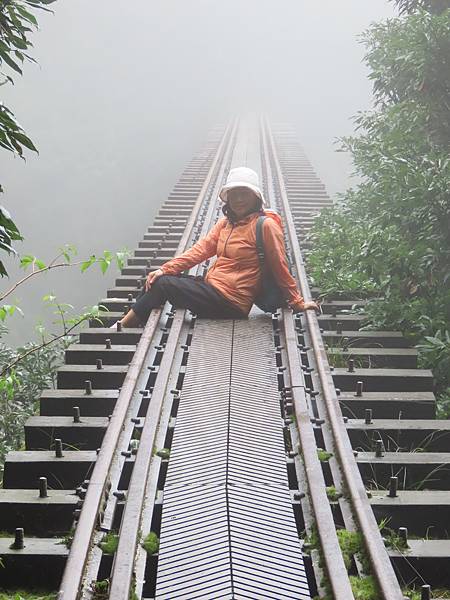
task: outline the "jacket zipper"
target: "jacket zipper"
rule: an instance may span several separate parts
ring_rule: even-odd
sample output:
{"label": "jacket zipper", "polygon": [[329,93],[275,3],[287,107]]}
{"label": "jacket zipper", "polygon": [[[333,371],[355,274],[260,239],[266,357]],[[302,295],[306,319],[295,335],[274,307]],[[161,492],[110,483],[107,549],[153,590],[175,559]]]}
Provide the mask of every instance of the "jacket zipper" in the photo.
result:
{"label": "jacket zipper", "polygon": [[223,254],[226,258],[225,252],[227,243],[229,239],[234,228],[234,224],[232,224],[232,227],[228,236],[225,242],[224,247]]}

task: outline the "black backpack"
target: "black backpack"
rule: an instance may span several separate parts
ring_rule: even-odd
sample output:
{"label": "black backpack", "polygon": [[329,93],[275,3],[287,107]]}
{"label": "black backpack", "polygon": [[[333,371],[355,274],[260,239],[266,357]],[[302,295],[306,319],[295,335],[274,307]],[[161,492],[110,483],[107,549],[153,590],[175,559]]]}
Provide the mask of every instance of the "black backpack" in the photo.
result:
{"label": "black backpack", "polygon": [[265,255],[262,232],[263,223],[267,216],[260,216],[257,221],[256,226],[256,247],[262,275],[262,284],[260,293],[254,300],[254,304],[260,308],[263,312],[274,312],[280,307],[286,306],[286,300],[272,273],[265,263]]}

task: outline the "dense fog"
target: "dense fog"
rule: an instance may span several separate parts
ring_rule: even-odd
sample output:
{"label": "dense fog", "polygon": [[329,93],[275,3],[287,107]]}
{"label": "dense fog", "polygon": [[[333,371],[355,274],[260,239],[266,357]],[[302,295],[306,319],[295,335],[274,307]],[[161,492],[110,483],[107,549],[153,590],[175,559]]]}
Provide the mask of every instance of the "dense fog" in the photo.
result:
{"label": "dense fog", "polygon": [[[291,122],[308,157],[332,196],[351,185],[349,156],[335,152],[334,138],[353,132],[352,114],[371,106],[371,86],[363,60],[364,48],[356,37],[372,22],[394,15],[393,5],[385,0],[359,0],[308,2],[301,0],[257,0],[214,2],[203,0],[133,0],[124,4],[107,0],[60,0],[52,5],[55,14],[39,13],[41,30],[33,35],[34,55],[40,65],[27,64],[15,86],[2,86],[3,98],[38,147],[39,157],[27,152],[27,162],[0,152],[0,180],[6,192],[0,200],[10,211],[26,240],[15,245],[20,254],[33,254],[48,262],[65,242],[75,244],[82,258],[107,249],[134,248],[188,161],[201,146],[210,127],[227,121],[233,114],[264,110],[273,121]],[[18,288],[9,300],[18,301],[26,316],[9,319],[10,334],[4,339],[13,346],[36,339],[34,326],[40,318],[51,323],[51,315],[43,309],[41,297],[53,291],[61,301],[73,303],[77,310],[97,303],[113,284],[117,271],[114,267],[103,276],[97,266],[81,276],[79,269],[63,269],[41,276]],[[11,277],[0,282],[3,291],[22,275],[13,257],[5,260]]]}

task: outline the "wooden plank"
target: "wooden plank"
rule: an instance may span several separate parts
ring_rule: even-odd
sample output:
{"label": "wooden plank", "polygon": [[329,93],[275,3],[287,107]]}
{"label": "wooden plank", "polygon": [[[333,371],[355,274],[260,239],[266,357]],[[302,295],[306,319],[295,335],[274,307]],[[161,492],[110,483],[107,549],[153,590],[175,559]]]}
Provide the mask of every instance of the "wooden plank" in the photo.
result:
{"label": "wooden plank", "polygon": [[23,527],[26,535],[36,535],[43,536],[61,534],[69,530],[73,521],[73,512],[78,506],[80,499],[72,490],[48,490],[48,496],[44,498],[39,497],[39,489],[0,489],[0,530],[13,533],[16,527]]}
{"label": "wooden plank", "polygon": [[436,400],[435,395],[431,392],[400,392],[382,391],[370,392],[364,391],[361,396],[356,396],[355,392],[349,391],[341,391],[338,397],[344,415],[350,418],[356,418],[365,416],[365,410],[368,408],[372,409],[374,418],[397,419],[406,418],[411,419],[433,418],[435,414],[436,404]]}
{"label": "wooden plank", "polygon": [[93,389],[91,394],[86,394],[80,389],[47,389],[42,391],[40,398],[40,412],[41,416],[48,415],[73,415],[73,407],[77,405],[80,409],[81,416],[108,416],[112,413],[119,394],[118,389]]}
{"label": "wooden plank", "polygon": [[28,418],[24,425],[25,431],[25,442],[27,450],[53,449],[53,440],[57,438],[61,439],[64,447],[70,444],[72,450],[76,448],[80,450],[95,450],[101,446],[102,440],[109,421],[107,417],[88,417],[84,416],[80,417],[80,422],[74,422],[73,418],[66,416],[33,416]]}
{"label": "wooden plank", "polygon": [[347,391],[356,390],[357,381],[363,381],[363,390],[372,391],[388,391],[392,392],[403,391],[411,392],[424,391],[432,391],[434,382],[431,370],[425,369],[389,369],[383,368],[377,369],[359,368],[355,368],[353,372],[349,372],[346,368],[337,367],[332,370],[333,379],[337,388]]}
{"label": "wooden plank", "polygon": [[370,344],[381,344],[385,347],[410,347],[410,342],[405,338],[401,332],[393,331],[358,331],[343,329],[342,334],[337,334],[335,331],[325,330],[322,335],[324,342],[328,343],[330,346],[337,342],[342,346],[343,338],[348,338],[348,343],[352,344],[356,341],[360,341],[366,346]]}
{"label": "wooden plank", "polygon": [[97,359],[102,359],[104,365],[128,365],[131,361],[136,350],[136,345],[116,345],[111,343],[111,348],[107,349],[105,344],[84,344],[82,343],[70,345],[65,351],[65,361],[66,365],[80,364],[87,365],[91,365],[96,364]]}
{"label": "wooden plank", "polygon": [[374,452],[358,452],[356,459],[357,463],[368,488],[388,489],[390,477],[394,475],[398,477],[400,489],[419,489],[450,490],[450,452],[386,452],[380,457],[376,457]]}
{"label": "wooden plank", "polygon": [[54,451],[11,451],[6,455],[3,483],[3,488],[35,488],[39,485],[39,477],[47,477],[49,487],[58,489],[74,489],[87,478],[96,460],[96,452],[90,451],[72,451],[64,450],[62,458],[57,458]]}
{"label": "wooden plank", "polygon": [[450,420],[420,420],[414,419],[408,420],[404,419],[390,420],[374,418],[372,424],[365,424],[364,420],[349,420],[346,425],[350,440],[353,447],[361,447],[374,450],[377,439],[382,439],[386,450],[396,451],[401,450],[415,451],[444,452],[450,448]]}
{"label": "wooden plank", "polygon": [[9,538],[0,538],[0,556],[4,566],[0,572],[0,581],[3,588],[11,586],[17,587],[18,581],[23,588],[35,589],[41,587],[51,590],[57,588],[62,577],[63,570],[69,551],[65,545],[60,543],[62,539],[54,538],[39,538],[25,537],[25,548],[21,550],[13,550],[8,547],[14,540]]}

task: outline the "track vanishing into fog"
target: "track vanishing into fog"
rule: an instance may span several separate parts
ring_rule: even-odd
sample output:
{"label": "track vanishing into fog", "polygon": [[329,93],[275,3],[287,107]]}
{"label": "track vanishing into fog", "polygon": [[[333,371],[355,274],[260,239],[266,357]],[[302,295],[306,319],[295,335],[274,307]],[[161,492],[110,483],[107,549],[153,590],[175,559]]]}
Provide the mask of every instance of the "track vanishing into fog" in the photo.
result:
{"label": "track vanishing into fog", "polygon": [[[350,576],[373,578],[380,599],[402,600],[407,586],[417,589],[424,600],[430,597],[430,587],[450,587],[450,474],[450,421],[436,420],[432,372],[417,368],[417,353],[399,332],[361,330],[366,300],[362,297],[324,297],[310,285],[304,261],[311,243],[304,239],[319,211],[332,203],[288,125],[272,124],[264,117],[237,118],[211,131],[203,149],[191,160],[105,299],[101,322],[94,321],[65,352],[65,365],[57,370],[57,388],[42,391],[39,414],[25,423],[26,450],[8,453],[0,497],[0,590],[44,588],[58,593],[59,600],[84,598],[141,599],[306,599],[317,596],[346,600],[354,598]],[[144,328],[109,329],[128,309],[148,273],[204,236],[221,214],[218,193],[231,166],[250,166],[261,173],[266,197],[283,218],[288,259],[305,301],[323,298],[321,316],[311,310],[295,315],[287,308],[268,315],[253,307],[248,320],[208,320],[169,306],[153,310]],[[209,261],[190,270],[190,274],[204,274]],[[343,553],[346,539],[358,545]]]}

